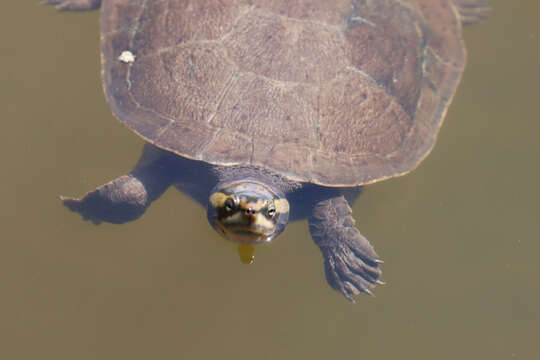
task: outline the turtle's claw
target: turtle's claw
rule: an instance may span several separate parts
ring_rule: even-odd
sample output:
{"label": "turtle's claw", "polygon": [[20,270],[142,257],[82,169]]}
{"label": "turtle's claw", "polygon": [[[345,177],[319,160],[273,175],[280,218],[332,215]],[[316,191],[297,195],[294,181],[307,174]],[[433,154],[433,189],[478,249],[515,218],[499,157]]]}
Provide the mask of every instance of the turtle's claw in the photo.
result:
{"label": "turtle's claw", "polygon": [[333,288],[341,293],[350,300],[356,295],[363,293],[373,296],[372,290],[376,285],[380,283],[378,279],[381,274],[381,270],[375,265],[370,265],[362,259],[358,257],[343,244],[335,248],[328,248],[323,250],[325,261],[325,270],[328,282]]}

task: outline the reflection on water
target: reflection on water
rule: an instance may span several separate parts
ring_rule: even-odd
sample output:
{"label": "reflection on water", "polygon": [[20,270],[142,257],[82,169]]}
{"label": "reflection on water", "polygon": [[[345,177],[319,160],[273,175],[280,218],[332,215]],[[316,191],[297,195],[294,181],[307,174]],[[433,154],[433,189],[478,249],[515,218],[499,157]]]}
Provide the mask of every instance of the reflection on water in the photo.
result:
{"label": "reflection on water", "polygon": [[255,266],[240,265],[234,245],[220,239],[207,224],[204,211],[178,192],[169,191],[139,221],[121,226],[87,224],[63,209],[57,195],[77,195],[127,171],[138,158],[142,142],[112,118],[103,98],[99,81],[97,14],[59,14],[29,2],[1,2],[2,26],[1,77],[2,189],[2,250],[0,254],[2,356],[15,359],[178,358],[298,358],[327,359],[339,355],[347,357],[395,358],[408,354],[420,359],[488,358],[493,359],[533,359],[538,355],[537,339],[540,329],[539,234],[539,130],[537,104],[540,91],[540,44],[539,1],[493,1],[495,12],[487,23],[465,30],[470,56],[467,70],[434,151],[418,170],[407,176],[368,187],[354,207],[359,226],[385,260],[384,275],[388,285],[377,288],[376,298],[363,297],[353,306],[326,287],[319,251],[311,242],[305,223],[293,223],[275,243],[258,248]]}

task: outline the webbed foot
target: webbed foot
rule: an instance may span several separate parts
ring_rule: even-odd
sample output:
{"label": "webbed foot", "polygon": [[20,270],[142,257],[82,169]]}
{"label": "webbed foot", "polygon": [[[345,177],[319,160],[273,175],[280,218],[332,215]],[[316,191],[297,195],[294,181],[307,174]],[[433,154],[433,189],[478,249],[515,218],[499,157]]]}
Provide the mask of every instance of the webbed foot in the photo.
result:
{"label": "webbed foot", "polygon": [[150,202],[146,189],[142,182],[132,175],[124,175],[116,179],[103,185],[88,193],[84,197],[80,198],[60,197],[64,205],[72,211],[77,212],[82,216],[84,220],[89,220],[96,224],[105,221],[118,224],[127,222],[139,218],[145,211]]}
{"label": "webbed foot", "polygon": [[312,215],[309,220],[310,232],[315,243],[319,246],[324,258],[326,278],[330,286],[352,301],[354,296],[361,293],[373,295],[372,290],[376,284],[382,284],[379,278],[382,273],[378,265],[382,262],[368,241],[355,226],[355,221],[352,216],[352,211],[346,199],[342,196],[332,198],[321,201],[315,205]]}
{"label": "webbed foot", "polygon": [[59,11],[82,11],[95,10],[99,8],[101,4],[101,0],[45,0],[40,3],[43,5],[53,5]]}
{"label": "webbed foot", "polygon": [[161,196],[174,181],[174,173],[169,170],[174,167],[174,163],[170,163],[169,154],[147,143],[135,168],[128,174],[119,177],[99,187],[80,198],[60,197],[64,205],[71,210],[80,214],[84,220],[90,220],[96,224],[104,221],[119,224],[134,220],[143,215],[149,205]]}

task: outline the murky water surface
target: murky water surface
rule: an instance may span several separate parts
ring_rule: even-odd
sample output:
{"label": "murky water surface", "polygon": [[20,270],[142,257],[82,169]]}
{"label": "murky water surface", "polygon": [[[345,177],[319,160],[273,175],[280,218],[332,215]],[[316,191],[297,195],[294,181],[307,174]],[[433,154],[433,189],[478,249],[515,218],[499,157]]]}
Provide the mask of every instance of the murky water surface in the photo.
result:
{"label": "murky water surface", "polygon": [[233,246],[220,239],[207,224],[203,210],[175,190],[168,191],[139,221],[121,226],[87,224],[63,208],[58,199],[59,194],[78,195],[128,170],[138,156],[143,142],[112,118],[103,96],[99,80],[98,13],[60,14],[27,0],[0,2],[0,142],[1,170],[0,333],[0,357],[4,359],[300,359],[358,358],[375,359],[538,359],[540,355],[540,189],[537,182],[540,174],[540,1],[493,1],[494,12],[488,22],[467,29],[465,35],[470,56],[467,70],[432,154],[413,174],[370,186],[354,206],[358,224],[386,262],[383,268],[387,285],[376,289],[377,298],[361,297],[352,305],[326,286],[320,253],[310,239],[305,222],[292,224],[275,243],[258,249],[255,266],[240,265]]}

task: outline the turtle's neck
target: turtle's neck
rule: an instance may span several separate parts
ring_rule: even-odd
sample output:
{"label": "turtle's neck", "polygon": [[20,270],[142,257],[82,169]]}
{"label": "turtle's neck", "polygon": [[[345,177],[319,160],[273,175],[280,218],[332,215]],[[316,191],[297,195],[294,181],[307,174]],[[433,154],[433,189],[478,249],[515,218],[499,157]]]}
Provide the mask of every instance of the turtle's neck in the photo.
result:
{"label": "turtle's neck", "polygon": [[301,187],[301,183],[296,182],[286,178],[284,176],[272,171],[261,167],[252,166],[246,165],[248,166],[215,166],[213,170],[218,180],[218,183],[227,183],[245,180],[250,180],[268,185],[270,187],[284,194],[285,195]]}

